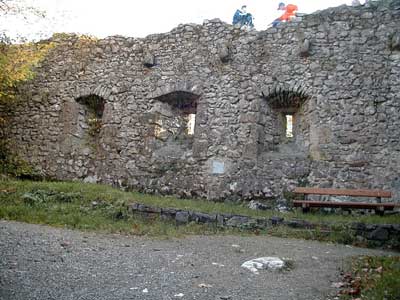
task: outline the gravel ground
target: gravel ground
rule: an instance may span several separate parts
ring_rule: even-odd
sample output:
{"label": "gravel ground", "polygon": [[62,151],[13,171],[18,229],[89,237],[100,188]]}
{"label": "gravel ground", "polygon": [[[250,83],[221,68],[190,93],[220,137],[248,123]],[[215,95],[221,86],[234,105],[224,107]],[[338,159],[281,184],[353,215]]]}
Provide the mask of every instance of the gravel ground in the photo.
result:
{"label": "gravel ground", "polygon": [[[252,237],[230,236],[197,236],[180,239],[158,240],[140,237],[90,233],[8,221],[0,221],[0,300],[69,299],[73,300],[110,299],[226,299],[236,300],[279,299],[329,299],[328,295],[336,291],[330,284],[339,280],[339,270],[345,257],[366,254],[390,254],[387,252],[293,239],[283,239],[265,236]],[[257,275],[240,266],[247,260],[264,256],[276,256],[293,259],[293,269],[289,271],[262,271]]]}

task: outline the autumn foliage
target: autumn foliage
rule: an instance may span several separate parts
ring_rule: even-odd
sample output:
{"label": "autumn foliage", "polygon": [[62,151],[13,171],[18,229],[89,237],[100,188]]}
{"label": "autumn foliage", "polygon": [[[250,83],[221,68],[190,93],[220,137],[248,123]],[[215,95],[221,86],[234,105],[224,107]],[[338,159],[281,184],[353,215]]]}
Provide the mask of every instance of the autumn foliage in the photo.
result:
{"label": "autumn foliage", "polygon": [[4,40],[0,44],[0,107],[3,114],[0,114],[0,173],[5,174],[9,174],[17,177],[25,174],[32,173],[31,167],[17,156],[15,153],[11,153],[8,146],[8,141],[5,132],[5,127],[7,124],[7,115],[13,112],[13,107],[17,99],[18,89],[22,83],[34,78],[34,69],[46,55],[51,48],[54,47],[54,43],[48,41],[39,43],[12,44],[8,43]]}
{"label": "autumn foliage", "polygon": [[365,299],[388,300],[396,300],[400,299],[400,256],[389,257],[366,256],[364,257],[355,258],[352,262],[351,269],[343,273],[343,278],[342,282],[338,283],[341,288],[340,293],[340,299],[348,299],[361,300]]}

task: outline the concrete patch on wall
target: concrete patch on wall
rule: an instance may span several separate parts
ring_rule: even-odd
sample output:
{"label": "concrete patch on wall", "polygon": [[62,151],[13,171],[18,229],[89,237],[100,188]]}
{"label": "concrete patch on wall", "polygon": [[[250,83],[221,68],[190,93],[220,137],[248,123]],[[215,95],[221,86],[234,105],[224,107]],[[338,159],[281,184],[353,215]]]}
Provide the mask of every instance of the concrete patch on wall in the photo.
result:
{"label": "concrete patch on wall", "polygon": [[221,161],[213,160],[212,163],[212,174],[224,174],[225,172],[225,163]]}

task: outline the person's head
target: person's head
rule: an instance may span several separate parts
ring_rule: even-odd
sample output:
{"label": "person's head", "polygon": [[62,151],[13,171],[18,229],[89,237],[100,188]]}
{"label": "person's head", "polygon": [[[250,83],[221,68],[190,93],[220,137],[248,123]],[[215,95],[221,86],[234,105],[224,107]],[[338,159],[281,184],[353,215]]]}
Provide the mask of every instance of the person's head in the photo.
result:
{"label": "person's head", "polygon": [[280,4],[279,2],[278,10],[284,10],[286,6],[285,7],[285,3],[281,2]]}
{"label": "person's head", "polygon": [[243,12],[246,12],[247,8],[246,4],[245,6],[244,4],[241,8],[242,13]]}

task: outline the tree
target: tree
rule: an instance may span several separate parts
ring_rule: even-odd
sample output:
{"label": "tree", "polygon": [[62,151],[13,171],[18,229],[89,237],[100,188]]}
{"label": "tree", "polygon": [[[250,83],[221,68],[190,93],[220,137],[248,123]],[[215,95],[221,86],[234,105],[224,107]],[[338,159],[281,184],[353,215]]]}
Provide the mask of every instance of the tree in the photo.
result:
{"label": "tree", "polygon": [[[48,18],[45,11],[31,5],[25,0],[0,0],[0,17],[6,25],[8,23],[11,24],[27,25],[31,26],[36,23]],[[27,37],[22,34],[15,31],[11,32],[5,28],[8,26],[4,26],[0,30],[0,41],[11,42],[15,43],[17,42],[22,43],[27,41]],[[42,33],[38,32],[34,34],[41,38]],[[6,40],[3,39],[7,36]]]}
{"label": "tree", "polygon": [[[9,150],[10,146],[6,133],[7,118],[13,110],[13,106],[17,97],[19,85],[28,80],[33,78],[34,75],[33,68],[46,54],[54,45],[48,41],[38,43],[26,42],[26,39],[20,35],[11,36],[4,30],[0,30],[0,113],[3,112],[0,116],[0,172],[18,177],[23,176],[31,175],[33,170],[28,164],[19,158],[16,154]],[[45,14],[40,10],[28,5],[24,1],[12,0],[0,0],[0,19],[11,17],[19,19],[24,22],[28,22],[34,18],[45,18]]]}
{"label": "tree", "polygon": [[[36,43],[28,42],[26,37],[17,34],[12,36],[4,30],[0,30],[0,104],[6,104],[15,99],[17,88],[21,82],[31,79],[34,74],[32,69],[44,56],[51,47],[51,43],[47,42]],[[46,13],[38,8],[30,5],[24,0],[0,0],[0,19],[13,18],[23,22],[29,23],[39,18],[46,18]]]}

